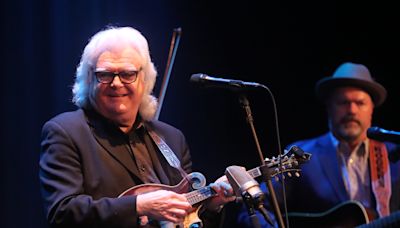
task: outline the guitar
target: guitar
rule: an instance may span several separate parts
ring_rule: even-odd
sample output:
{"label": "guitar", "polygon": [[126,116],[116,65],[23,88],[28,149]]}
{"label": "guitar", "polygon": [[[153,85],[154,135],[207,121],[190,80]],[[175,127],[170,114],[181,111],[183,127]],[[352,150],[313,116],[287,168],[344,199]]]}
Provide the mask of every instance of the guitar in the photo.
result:
{"label": "guitar", "polygon": [[375,212],[371,211],[371,209],[365,208],[360,202],[356,201],[346,201],[339,204],[324,212],[320,213],[298,213],[296,212],[288,213],[289,222],[290,226],[295,227],[312,227],[327,228],[338,227],[342,228],[353,227],[363,228],[382,227],[400,227],[400,211],[394,212],[388,216],[381,218],[375,219],[376,217]]}
{"label": "guitar", "polygon": [[369,222],[368,214],[362,204],[356,201],[346,201],[346,202],[339,204],[332,208],[328,210],[321,213],[298,213],[296,212],[288,213],[289,222],[290,226],[295,227],[317,227],[321,228],[336,227],[355,227],[359,225],[365,224]]}
{"label": "guitar", "polygon": [[[202,224],[200,218],[198,217],[198,213],[201,207],[200,203],[216,194],[210,186],[205,186],[205,178],[201,173],[195,172],[190,174],[179,183],[177,185],[171,186],[160,184],[152,184],[154,183],[138,185],[128,189],[118,196],[121,197],[131,195],[136,195],[159,190],[168,190],[184,195],[188,201],[195,209],[187,216],[186,216],[182,224],[176,224],[169,222],[162,221],[161,223],[163,227],[175,227],[188,228],[194,225],[201,228]],[[295,145],[288,152],[276,158],[269,159],[265,159],[265,166],[269,171],[271,177],[281,174],[288,173],[290,178],[292,172],[294,172],[296,176],[299,176],[300,169],[298,165],[310,160],[311,154],[305,152]],[[261,166],[247,171],[254,179],[262,175]],[[147,221],[147,217],[142,215],[144,221]]]}

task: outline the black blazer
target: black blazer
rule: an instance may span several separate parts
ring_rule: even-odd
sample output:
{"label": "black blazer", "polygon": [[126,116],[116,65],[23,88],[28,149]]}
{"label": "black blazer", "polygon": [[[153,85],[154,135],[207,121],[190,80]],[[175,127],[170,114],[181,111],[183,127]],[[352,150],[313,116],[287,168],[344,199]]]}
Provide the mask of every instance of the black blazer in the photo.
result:
{"label": "black blazer", "polygon": [[[139,184],[143,184],[139,174],[138,168],[131,154],[125,135],[101,116],[93,111],[78,110],[64,113],[53,118],[44,124],[42,131],[42,137],[39,176],[47,219],[52,226],[73,227],[137,227],[138,217],[136,211],[136,196],[117,197],[125,190]],[[184,136],[181,131],[165,123],[158,121],[152,121],[147,123],[171,148],[181,162],[181,166],[187,173],[191,172],[191,160],[188,147]],[[147,135],[146,144],[153,162],[154,168],[162,184],[171,185],[178,184],[182,178],[178,170],[170,166],[156,146]]]}

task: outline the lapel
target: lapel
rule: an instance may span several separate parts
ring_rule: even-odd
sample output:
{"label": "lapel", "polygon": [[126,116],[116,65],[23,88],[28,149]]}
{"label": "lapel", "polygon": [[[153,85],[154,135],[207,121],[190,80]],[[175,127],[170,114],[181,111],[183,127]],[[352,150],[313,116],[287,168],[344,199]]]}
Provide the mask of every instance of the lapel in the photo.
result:
{"label": "lapel", "polygon": [[141,178],[136,164],[132,156],[129,145],[128,137],[122,132],[114,125],[106,119],[94,111],[92,110],[85,110],[85,114],[87,118],[87,121],[92,130],[94,136],[99,144],[116,160],[126,169],[137,178],[144,182]]}
{"label": "lapel", "polygon": [[156,173],[159,178],[159,179],[162,184],[171,185],[170,179],[168,178],[166,173],[167,169],[168,166],[168,170],[170,166],[166,164],[163,165],[162,162],[163,159],[157,156],[161,154],[157,148],[156,150],[156,146],[155,144],[147,132],[144,136],[144,140],[146,145],[148,149],[149,154],[153,162],[153,166]]}
{"label": "lapel", "polygon": [[318,162],[320,165],[337,197],[342,201],[348,200],[348,195],[345,189],[345,187],[341,173],[339,169],[337,154],[335,146],[333,144],[329,134],[325,134],[317,143],[319,152],[318,155]]}
{"label": "lapel", "polygon": [[[144,139],[148,149],[150,155],[153,161],[153,165],[156,172],[161,182],[161,183],[169,185],[175,185],[179,183],[186,174],[183,175],[177,168],[170,164],[165,155],[161,151],[160,145],[151,137],[149,131],[151,131],[159,137],[166,144],[167,141],[171,144],[167,146],[172,150],[171,153],[175,153],[173,150],[174,140],[166,140],[166,135],[162,125],[156,123],[159,121],[147,121],[144,125],[146,132]],[[175,154],[180,163],[181,161],[176,153]],[[186,172],[182,170],[184,174]]]}

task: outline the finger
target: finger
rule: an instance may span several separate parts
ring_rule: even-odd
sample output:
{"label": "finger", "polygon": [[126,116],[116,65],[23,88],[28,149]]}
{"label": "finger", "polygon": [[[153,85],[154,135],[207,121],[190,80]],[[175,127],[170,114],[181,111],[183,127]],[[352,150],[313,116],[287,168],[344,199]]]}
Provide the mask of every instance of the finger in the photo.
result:
{"label": "finger", "polygon": [[169,214],[174,215],[174,217],[183,218],[188,214],[188,211],[182,209],[176,208],[172,208],[168,210]]}
{"label": "finger", "polygon": [[214,183],[210,184],[210,185],[213,189],[218,195],[227,196],[232,196],[233,194],[233,189],[230,184],[223,182],[219,182],[221,183]]}
{"label": "finger", "polygon": [[220,187],[224,189],[226,191],[231,191],[232,190],[232,186],[229,184],[225,182],[220,182],[222,183],[218,183]]}
{"label": "finger", "polygon": [[175,199],[171,199],[167,201],[168,203],[168,208],[174,208],[181,209],[187,211],[191,210],[192,208],[192,206],[186,199],[183,201]]}
{"label": "finger", "polygon": [[214,183],[209,185],[214,189],[218,198],[220,198],[220,203],[224,204],[228,202],[230,202],[236,200],[236,195],[235,197],[233,189],[230,184],[226,183]]}
{"label": "finger", "polygon": [[221,177],[216,180],[215,183],[224,182],[228,182],[228,180],[226,176],[225,175]]}
{"label": "finger", "polygon": [[169,198],[176,199],[180,201],[189,203],[187,199],[184,195],[180,194],[170,191],[169,190],[170,196],[169,194]]}
{"label": "finger", "polygon": [[227,185],[223,185],[222,187],[224,190],[224,196],[229,197],[233,196],[234,194],[233,187],[232,189],[231,185],[225,184]]}
{"label": "finger", "polygon": [[214,183],[216,182],[212,183],[209,185],[216,193],[220,193],[222,191],[221,187],[219,183]]}
{"label": "finger", "polygon": [[169,214],[165,215],[165,219],[171,222],[175,223],[179,223],[184,221],[184,217],[179,216],[172,213],[167,213]]}

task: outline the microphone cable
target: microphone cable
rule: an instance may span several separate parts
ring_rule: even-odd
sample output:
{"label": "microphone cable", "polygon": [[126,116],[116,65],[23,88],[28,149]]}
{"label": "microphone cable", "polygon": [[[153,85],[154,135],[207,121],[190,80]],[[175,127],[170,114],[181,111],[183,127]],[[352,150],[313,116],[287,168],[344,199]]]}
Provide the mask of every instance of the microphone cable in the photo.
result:
{"label": "microphone cable", "polygon": [[[279,156],[279,169],[281,170],[283,166],[282,161],[282,150],[280,138],[280,134],[278,116],[276,102],[273,94],[270,89],[266,86],[260,83],[261,88],[265,89],[267,91],[270,96],[272,102],[274,115],[274,119],[276,134],[277,144]],[[289,228],[289,222],[287,206],[286,192],[285,179],[283,177],[279,179],[281,179],[282,187],[283,209],[284,209],[285,219],[286,226]],[[277,218],[280,219],[282,218]]]}

